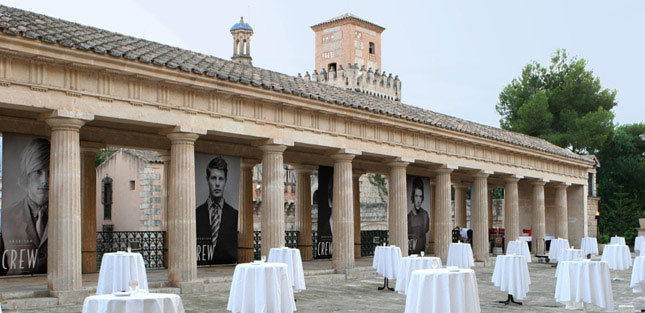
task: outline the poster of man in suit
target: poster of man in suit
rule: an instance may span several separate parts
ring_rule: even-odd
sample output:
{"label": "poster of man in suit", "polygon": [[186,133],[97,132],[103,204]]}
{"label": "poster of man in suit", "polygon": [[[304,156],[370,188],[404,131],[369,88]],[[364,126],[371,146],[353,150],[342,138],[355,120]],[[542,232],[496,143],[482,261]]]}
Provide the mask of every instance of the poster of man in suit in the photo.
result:
{"label": "poster of man in suit", "polygon": [[316,258],[321,259],[327,259],[332,257],[332,223],[333,181],[333,167],[324,166],[320,166],[318,172],[318,190],[317,194],[318,198],[318,234],[316,248]]}
{"label": "poster of man in suit", "polygon": [[426,251],[429,239],[430,231],[430,186],[429,179],[415,176],[407,176],[408,212],[408,241],[410,254],[417,254],[422,251]]}
{"label": "poster of man in suit", "polygon": [[46,273],[47,259],[47,233],[49,185],[50,151],[50,143],[48,139],[28,135],[4,133],[3,138],[2,168],[3,172],[3,206],[0,210],[0,275],[11,275],[42,274]]}
{"label": "poster of man in suit", "polygon": [[234,157],[196,153],[195,157],[196,183],[195,187],[198,206],[196,210],[197,256],[197,265],[226,264],[237,263],[237,252],[238,242],[237,238],[239,189],[239,175],[240,163],[239,158]]}

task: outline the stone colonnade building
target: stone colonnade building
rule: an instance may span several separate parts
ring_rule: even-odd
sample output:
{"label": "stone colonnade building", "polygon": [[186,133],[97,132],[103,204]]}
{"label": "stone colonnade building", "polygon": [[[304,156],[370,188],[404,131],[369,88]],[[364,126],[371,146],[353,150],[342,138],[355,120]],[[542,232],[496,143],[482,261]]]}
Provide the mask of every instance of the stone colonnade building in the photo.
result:
{"label": "stone colonnade building", "polygon": [[[489,188],[500,186],[506,188],[505,225],[507,240],[516,240],[522,227],[532,227],[534,242],[541,242],[547,231],[576,244],[588,233],[587,195],[588,175],[595,165],[592,161],[540,139],[479,124],[381,98],[124,35],[11,8],[0,6],[0,131],[46,136],[51,139],[49,215],[48,282],[51,294],[60,297],[81,287],[82,260],[92,258],[91,246],[96,230],[93,154],[99,147],[114,146],[163,151],[167,162],[167,216],[169,281],[174,285],[195,281],[197,272],[195,249],[195,152],[241,156],[239,223],[239,262],[249,261],[248,249],[252,244],[252,165],[262,162],[262,253],[284,245],[284,203],[283,163],[296,167],[298,199],[310,199],[309,181],[311,172],[317,165],[333,166],[333,268],[340,273],[353,270],[356,244],[361,241],[356,228],[356,183],[362,172],[383,173],[389,178],[388,224],[391,244],[407,247],[406,174],[430,177],[434,183],[432,219],[434,253],[445,260],[451,238],[451,185],[456,186],[457,199],[465,199],[463,186],[472,185],[474,257],[485,262],[488,256]],[[297,226],[305,238],[311,238],[310,201],[296,201]],[[462,222],[464,204],[459,202],[458,224]]]}

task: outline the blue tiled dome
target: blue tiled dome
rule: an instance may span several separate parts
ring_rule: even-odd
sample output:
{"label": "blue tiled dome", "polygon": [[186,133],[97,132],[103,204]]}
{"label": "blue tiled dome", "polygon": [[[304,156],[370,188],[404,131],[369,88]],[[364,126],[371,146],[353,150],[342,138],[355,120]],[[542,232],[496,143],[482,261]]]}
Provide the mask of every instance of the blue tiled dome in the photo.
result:
{"label": "blue tiled dome", "polygon": [[241,17],[240,22],[239,22],[235,24],[231,27],[230,31],[238,30],[239,29],[253,31],[252,27],[247,23],[244,22],[243,17]]}

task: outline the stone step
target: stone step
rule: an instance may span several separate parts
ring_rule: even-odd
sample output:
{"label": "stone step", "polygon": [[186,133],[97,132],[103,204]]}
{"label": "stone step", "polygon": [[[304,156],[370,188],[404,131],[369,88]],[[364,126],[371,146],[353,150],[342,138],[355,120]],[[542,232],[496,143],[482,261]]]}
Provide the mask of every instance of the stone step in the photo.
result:
{"label": "stone step", "polygon": [[30,298],[23,298],[13,299],[2,301],[2,309],[7,311],[14,310],[21,310],[30,309],[45,308],[55,306],[58,304],[58,299],[53,297],[34,297]]}
{"label": "stone step", "polygon": [[42,290],[20,291],[16,291],[4,292],[0,293],[0,301],[5,300],[18,299],[29,298],[48,297],[50,292],[46,289],[42,289]]}
{"label": "stone step", "polygon": [[179,295],[181,294],[181,290],[180,288],[172,287],[162,287],[160,288],[149,288],[149,292],[152,293],[158,293],[175,294]]}

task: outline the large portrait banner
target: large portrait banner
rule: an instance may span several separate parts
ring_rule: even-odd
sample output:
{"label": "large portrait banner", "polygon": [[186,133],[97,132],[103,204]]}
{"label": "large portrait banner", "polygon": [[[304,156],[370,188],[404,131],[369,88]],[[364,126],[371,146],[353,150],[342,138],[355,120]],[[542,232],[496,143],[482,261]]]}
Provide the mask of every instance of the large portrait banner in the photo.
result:
{"label": "large portrait banner", "polygon": [[429,242],[430,230],[430,200],[430,183],[428,177],[420,177],[408,175],[407,178],[408,212],[408,236],[409,254],[417,254],[422,251],[426,251]]}
{"label": "large portrait banner", "polygon": [[327,259],[332,257],[332,224],[333,180],[333,167],[323,166],[319,166],[318,173],[318,200],[318,227],[316,249],[316,258],[321,259]]}
{"label": "large portrait banner", "polygon": [[47,269],[47,232],[50,155],[50,141],[46,138],[20,134],[3,133],[2,174],[3,181],[2,200],[2,207],[0,211],[0,275],[16,275],[45,274]]}
{"label": "large portrait banner", "polygon": [[240,169],[240,159],[236,157],[195,153],[195,189],[197,206],[196,210],[197,254],[197,265],[232,264],[237,262],[238,234],[239,179]]}

